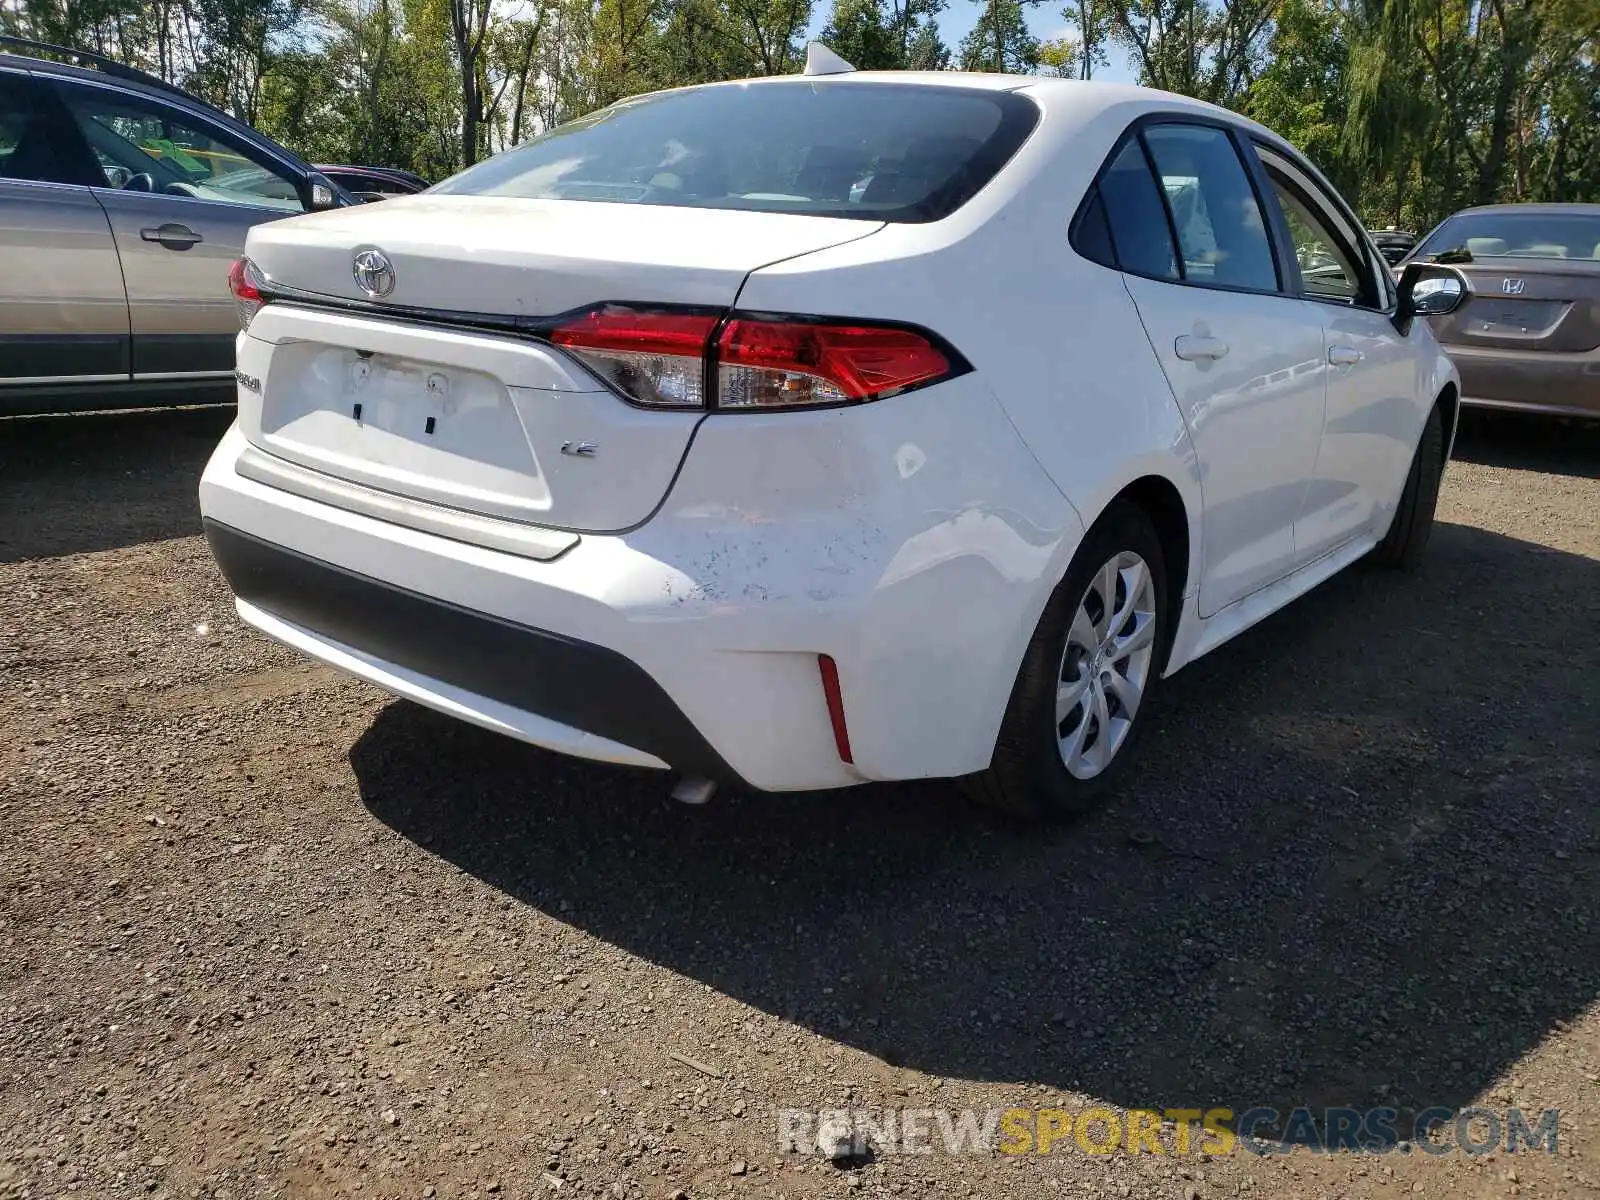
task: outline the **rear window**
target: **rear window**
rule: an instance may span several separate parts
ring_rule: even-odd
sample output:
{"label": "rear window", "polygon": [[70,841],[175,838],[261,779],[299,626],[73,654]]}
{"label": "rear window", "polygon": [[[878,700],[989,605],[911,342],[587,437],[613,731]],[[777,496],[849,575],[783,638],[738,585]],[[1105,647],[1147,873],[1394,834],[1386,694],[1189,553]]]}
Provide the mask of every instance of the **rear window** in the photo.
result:
{"label": "rear window", "polygon": [[1450,218],[1427,239],[1416,257],[1464,261],[1497,257],[1600,260],[1600,211],[1593,213],[1535,213],[1501,212],[1469,213]]}
{"label": "rear window", "polygon": [[907,223],[938,220],[959,208],[1001,169],[1037,124],[1039,110],[1031,100],[1011,93],[941,86],[809,80],[704,87],[651,95],[616,104],[539,136],[439,184],[435,192],[784,212]]}

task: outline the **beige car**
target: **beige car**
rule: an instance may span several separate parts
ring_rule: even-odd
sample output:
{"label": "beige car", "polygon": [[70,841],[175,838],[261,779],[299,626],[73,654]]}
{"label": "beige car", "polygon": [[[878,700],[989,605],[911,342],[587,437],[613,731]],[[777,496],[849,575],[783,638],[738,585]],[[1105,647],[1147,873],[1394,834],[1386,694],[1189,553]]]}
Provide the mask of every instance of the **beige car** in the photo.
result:
{"label": "beige car", "polygon": [[[352,202],[348,194],[287,151],[219,111],[155,78],[93,55],[0,36],[0,306],[0,415],[232,399],[236,315],[226,276],[253,225],[279,217]],[[48,60],[47,54],[90,64],[87,70]]]}
{"label": "beige car", "polygon": [[1451,314],[1430,319],[1435,336],[1454,361],[1462,378],[1462,404],[1573,417],[1600,418],[1600,204],[1521,204],[1467,209],[1450,217],[1424,239],[1407,261],[1448,263],[1459,268],[1471,281],[1471,297]]}

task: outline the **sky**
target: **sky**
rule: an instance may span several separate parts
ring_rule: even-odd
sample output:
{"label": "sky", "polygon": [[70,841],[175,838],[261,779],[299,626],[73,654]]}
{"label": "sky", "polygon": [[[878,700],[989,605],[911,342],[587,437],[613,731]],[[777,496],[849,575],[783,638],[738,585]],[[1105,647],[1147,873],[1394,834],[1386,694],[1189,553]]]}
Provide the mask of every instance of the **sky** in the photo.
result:
{"label": "sky", "polygon": [[[964,36],[971,30],[982,10],[982,0],[950,0],[949,6],[937,16],[942,40],[954,52]],[[1031,31],[1042,40],[1061,36],[1068,32],[1061,10],[1047,1],[1026,10]],[[1108,65],[1097,68],[1094,78],[1114,82],[1136,82],[1136,74],[1121,47],[1109,47]],[[815,5],[810,36],[815,38],[826,23],[831,4],[819,3]]]}

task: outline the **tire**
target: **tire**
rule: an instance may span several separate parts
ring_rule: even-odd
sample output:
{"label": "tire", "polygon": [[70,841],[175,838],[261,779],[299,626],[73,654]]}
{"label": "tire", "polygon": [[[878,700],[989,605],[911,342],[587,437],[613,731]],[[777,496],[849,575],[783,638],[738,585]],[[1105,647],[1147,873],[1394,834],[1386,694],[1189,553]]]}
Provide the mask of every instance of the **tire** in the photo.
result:
{"label": "tire", "polygon": [[[1160,542],[1145,512],[1129,501],[1116,501],[1090,530],[1045,608],[1021,664],[988,770],[960,781],[970,798],[985,807],[1027,819],[1059,819],[1082,814],[1113,790],[1132,756],[1137,734],[1148,724],[1150,706],[1169,642],[1166,570]],[[1103,636],[1095,618],[1110,578],[1119,605],[1134,600]],[[1083,697],[1063,718],[1057,711],[1063,693],[1070,695],[1076,683]],[[1110,654],[1085,651],[1087,641],[1114,646]],[[1125,696],[1137,700],[1130,718],[1126,718]],[[1137,648],[1119,659],[1114,650],[1136,644]],[[1072,769],[1067,766],[1074,743],[1079,747]],[[1098,754],[1106,761],[1086,777]],[[1140,679],[1136,692],[1127,687],[1135,675]],[[1112,563],[1123,568],[1108,576]],[[1102,743],[1102,727],[1112,732]],[[1097,713],[1096,697],[1105,704]]]}
{"label": "tire", "polygon": [[1385,568],[1410,570],[1418,566],[1431,534],[1444,465],[1444,442],[1443,417],[1437,403],[1429,413],[1395,513],[1386,536],[1372,551],[1372,562]]}

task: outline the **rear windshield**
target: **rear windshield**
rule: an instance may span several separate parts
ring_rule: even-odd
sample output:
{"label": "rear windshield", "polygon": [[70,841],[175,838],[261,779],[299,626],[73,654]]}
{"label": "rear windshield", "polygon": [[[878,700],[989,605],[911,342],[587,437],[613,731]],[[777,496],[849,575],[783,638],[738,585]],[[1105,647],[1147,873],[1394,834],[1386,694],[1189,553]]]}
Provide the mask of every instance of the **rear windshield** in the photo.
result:
{"label": "rear windshield", "polygon": [[943,86],[800,80],[686,89],[622,102],[550,131],[437,185],[434,192],[786,212],[897,222],[925,222],[943,218],[966,202],[1004,165],[1037,124],[1039,110],[1031,100],[1011,93]]}
{"label": "rear windshield", "polygon": [[1462,261],[1499,257],[1600,260],[1600,211],[1593,213],[1527,213],[1503,212],[1469,213],[1451,218],[1435,231],[1419,251],[1418,257]]}

